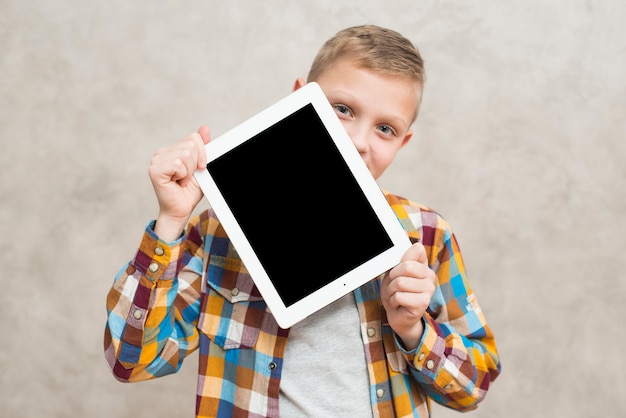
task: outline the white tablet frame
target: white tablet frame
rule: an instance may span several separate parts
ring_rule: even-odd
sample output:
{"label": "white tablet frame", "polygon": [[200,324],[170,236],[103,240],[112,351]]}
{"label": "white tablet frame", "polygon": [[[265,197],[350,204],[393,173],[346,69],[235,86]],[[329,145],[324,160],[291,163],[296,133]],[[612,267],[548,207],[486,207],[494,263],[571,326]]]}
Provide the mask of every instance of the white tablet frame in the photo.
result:
{"label": "white tablet frame", "polygon": [[[287,328],[378,276],[398,264],[402,256],[411,244],[406,233],[359,154],[335,112],[317,83],[310,82],[251,118],[206,144],[207,163],[231,150],[305,106],[312,104],[380,221],[392,244],[390,248],[366,262],[360,265],[289,306],[284,303],[225,200],[216,183],[208,169],[197,170],[194,175],[199,185],[224,228],[227,234],[280,327]],[[236,170],[237,174],[241,176],[241,170]],[[276,255],[280,257],[280,248]]]}

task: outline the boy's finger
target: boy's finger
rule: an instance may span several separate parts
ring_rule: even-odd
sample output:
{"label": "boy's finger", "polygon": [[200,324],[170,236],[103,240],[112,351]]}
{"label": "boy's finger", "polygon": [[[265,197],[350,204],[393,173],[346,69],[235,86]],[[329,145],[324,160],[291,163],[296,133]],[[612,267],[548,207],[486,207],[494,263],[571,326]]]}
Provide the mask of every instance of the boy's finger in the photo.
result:
{"label": "boy's finger", "polygon": [[422,264],[427,264],[427,256],[425,248],[422,243],[416,242],[405,252],[400,261],[417,261]]}
{"label": "boy's finger", "polygon": [[198,152],[197,169],[201,169],[205,168],[207,160],[206,159],[206,151],[204,146],[210,141],[210,129],[205,125],[201,125],[197,132],[201,139],[201,144],[198,144],[199,148]]}

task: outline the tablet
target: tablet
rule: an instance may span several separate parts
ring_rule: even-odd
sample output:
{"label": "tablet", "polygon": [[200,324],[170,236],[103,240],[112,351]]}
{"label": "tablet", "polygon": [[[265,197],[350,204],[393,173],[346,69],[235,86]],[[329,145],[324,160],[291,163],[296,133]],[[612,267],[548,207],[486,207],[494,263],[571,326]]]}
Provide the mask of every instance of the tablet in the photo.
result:
{"label": "tablet", "polygon": [[280,327],[287,328],[395,266],[410,245],[408,237],[318,84],[312,81],[206,145],[207,165],[194,173],[198,183]]}

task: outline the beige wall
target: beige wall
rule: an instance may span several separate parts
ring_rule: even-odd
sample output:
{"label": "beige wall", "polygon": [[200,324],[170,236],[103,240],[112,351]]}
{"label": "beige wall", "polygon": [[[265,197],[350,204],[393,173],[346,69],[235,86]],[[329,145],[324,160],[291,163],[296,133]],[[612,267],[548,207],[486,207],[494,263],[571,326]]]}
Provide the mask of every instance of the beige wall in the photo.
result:
{"label": "beige wall", "polygon": [[[374,23],[395,28],[417,42],[427,62],[428,82],[415,138],[380,182],[383,186],[437,208],[452,223],[463,249],[472,284],[497,336],[504,369],[480,409],[467,417],[618,417],[618,403],[626,391],[624,380],[625,309],[626,179],[626,2],[587,0],[446,2],[410,0],[380,1],[156,1],[0,0],[0,163],[3,170],[0,183],[0,260],[2,271],[0,298],[0,417],[158,417],[193,416],[196,357],[185,364],[179,374],[151,382],[127,385],[115,381],[103,360],[102,347],[106,293],[118,268],[132,255],[145,223],[155,215],[155,203],[146,170],[153,151],[208,123],[216,136],[290,92],[294,78],[304,75],[315,52],[327,37],[349,24]],[[436,406],[436,417],[460,416]]]}

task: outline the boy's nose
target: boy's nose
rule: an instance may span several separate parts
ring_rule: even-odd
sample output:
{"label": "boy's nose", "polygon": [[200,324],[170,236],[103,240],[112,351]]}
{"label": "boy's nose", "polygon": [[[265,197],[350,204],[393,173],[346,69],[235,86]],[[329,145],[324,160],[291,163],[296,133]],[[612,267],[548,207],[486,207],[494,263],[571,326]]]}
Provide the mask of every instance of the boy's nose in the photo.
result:
{"label": "boy's nose", "polygon": [[359,153],[363,153],[366,152],[368,143],[367,138],[367,132],[363,129],[362,129],[357,126],[351,126],[348,133],[352,141]]}

